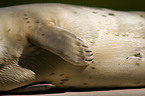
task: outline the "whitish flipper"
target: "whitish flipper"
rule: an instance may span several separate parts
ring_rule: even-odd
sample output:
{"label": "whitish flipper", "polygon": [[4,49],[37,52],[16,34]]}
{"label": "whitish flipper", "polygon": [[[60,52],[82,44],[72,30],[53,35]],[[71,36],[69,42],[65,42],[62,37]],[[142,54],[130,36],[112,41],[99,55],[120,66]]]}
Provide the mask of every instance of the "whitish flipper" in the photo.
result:
{"label": "whitish flipper", "polygon": [[11,63],[8,61],[5,63],[5,67],[4,65],[3,68],[0,69],[0,86],[4,86],[2,87],[0,87],[0,91],[5,91],[12,90],[12,89],[27,85],[27,84],[31,84],[35,78],[35,73],[32,71],[28,69],[23,68],[20,66],[16,64],[10,65],[8,66],[6,63]]}
{"label": "whitish flipper", "polygon": [[76,36],[69,31],[67,30],[54,25],[50,25],[52,26],[42,26],[44,27],[38,30],[40,32],[35,32],[35,34],[32,34],[29,39],[30,41],[31,42],[42,48],[49,50],[63,58],[65,60],[72,63],[72,64],[85,66],[89,63],[93,61],[93,55],[91,50],[89,50],[88,46],[84,44],[85,43]]}
{"label": "whitish flipper", "polygon": [[36,92],[34,93],[39,92],[43,92],[50,89],[55,88],[55,85],[49,84],[45,83],[47,84],[41,83],[43,84],[39,83],[37,84],[33,84],[21,87],[10,91],[8,92],[12,93],[10,92],[15,93],[27,93]]}

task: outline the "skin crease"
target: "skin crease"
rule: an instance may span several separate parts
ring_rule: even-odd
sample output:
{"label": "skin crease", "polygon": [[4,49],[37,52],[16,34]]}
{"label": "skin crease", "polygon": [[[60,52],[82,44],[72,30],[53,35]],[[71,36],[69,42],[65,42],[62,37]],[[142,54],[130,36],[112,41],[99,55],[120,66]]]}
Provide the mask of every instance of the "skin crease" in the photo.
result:
{"label": "skin crease", "polygon": [[[145,86],[145,44],[145,12],[126,12],[116,11],[105,9],[99,9],[77,6],[72,5],[56,4],[33,4],[31,5],[25,5],[9,7],[0,9],[0,63],[1,61],[0,70],[0,87],[0,91],[6,91],[23,86],[34,83],[41,82],[49,82],[54,85],[61,88],[102,88],[125,87],[138,87]],[[72,64],[75,62],[68,62],[74,58],[79,59],[73,53],[83,51],[82,46],[78,46],[77,44],[79,40],[74,37],[75,36],[80,39],[89,47],[93,54],[94,60],[89,65],[85,64],[80,60],[81,64]],[[70,59],[66,58],[56,52],[55,51],[60,49],[64,47],[54,41],[51,42],[51,38],[54,36],[58,37],[58,35],[51,35],[53,31],[67,37],[63,40],[69,41],[68,45],[65,51],[72,58]],[[53,43],[57,43],[56,44],[51,50],[48,46]],[[66,50],[70,47],[70,53]],[[86,56],[86,58],[93,58],[90,56]],[[90,55],[92,53],[86,52]]]}

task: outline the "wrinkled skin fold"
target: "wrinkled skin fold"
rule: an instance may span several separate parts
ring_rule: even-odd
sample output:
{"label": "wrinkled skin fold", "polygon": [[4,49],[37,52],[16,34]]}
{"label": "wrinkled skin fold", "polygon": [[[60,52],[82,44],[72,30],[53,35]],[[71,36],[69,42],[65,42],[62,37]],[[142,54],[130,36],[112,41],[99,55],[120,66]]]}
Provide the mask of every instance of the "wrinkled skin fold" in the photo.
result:
{"label": "wrinkled skin fold", "polygon": [[141,87],[145,86],[145,12],[125,12],[117,11],[106,9],[101,9],[78,6],[73,5],[57,4],[34,4],[30,5],[24,5],[2,8],[0,8],[0,87],[0,91],[8,91],[35,83],[43,82],[44,83],[51,84],[56,87],[63,88],[70,88],[74,89],[81,88],[111,88],[118,87],[116,88],[137,87]]}

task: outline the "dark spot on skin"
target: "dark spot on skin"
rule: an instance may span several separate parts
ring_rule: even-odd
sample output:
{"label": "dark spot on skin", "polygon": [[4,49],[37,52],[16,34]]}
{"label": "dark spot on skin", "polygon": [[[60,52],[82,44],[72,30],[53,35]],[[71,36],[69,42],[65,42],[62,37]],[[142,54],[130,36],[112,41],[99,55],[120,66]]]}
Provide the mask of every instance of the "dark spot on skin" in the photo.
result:
{"label": "dark spot on skin", "polygon": [[24,14],[24,16],[27,16],[27,14]]}
{"label": "dark spot on skin", "polygon": [[129,57],[125,58],[128,59],[129,59]]}
{"label": "dark spot on skin", "polygon": [[106,15],[102,15],[104,17],[108,17]]}
{"label": "dark spot on skin", "polygon": [[21,41],[19,38],[18,41]]}
{"label": "dark spot on skin", "polygon": [[120,64],[121,63],[117,64],[120,65]]}
{"label": "dark spot on skin", "polygon": [[90,80],[92,77],[89,77]]}
{"label": "dark spot on skin", "polygon": [[142,58],[141,54],[139,53],[134,54],[133,56]]}
{"label": "dark spot on skin", "polygon": [[9,28],[7,32],[10,32],[12,30],[10,29]]}
{"label": "dark spot on skin", "polygon": [[4,68],[4,64],[0,64],[0,69]]}
{"label": "dark spot on skin", "polygon": [[55,73],[50,73],[50,75],[55,75]]}
{"label": "dark spot on skin", "polygon": [[144,39],[145,39],[145,37],[141,38]]}
{"label": "dark spot on skin", "polygon": [[88,83],[83,83],[83,85],[88,85]]}
{"label": "dark spot on skin", "polygon": [[122,37],[126,37],[130,35],[127,34],[123,34]]}
{"label": "dark spot on skin", "polygon": [[114,16],[116,15],[112,13],[108,13],[108,15],[113,16]]}
{"label": "dark spot on skin", "polygon": [[77,14],[76,10],[75,12],[72,13]]}
{"label": "dark spot on skin", "polygon": [[140,15],[140,17],[145,17],[142,15]]}
{"label": "dark spot on skin", "polygon": [[60,76],[63,76],[65,74],[60,74]]}
{"label": "dark spot on skin", "polygon": [[25,22],[28,23],[30,23],[30,21]]}
{"label": "dark spot on skin", "polygon": [[43,36],[45,36],[45,34],[40,34]]}
{"label": "dark spot on skin", "polygon": [[120,36],[118,34],[114,34],[114,36]]}
{"label": "dark spot on skin", "polygon": [[99,12],[94,11],[91,13],[97,14]]}
{"label": "dark spot on skin", "polygon": [[36,23],[41,23],[38,21],[36,21]]}
{"label": "dark spot on skin", "polygon": [[95,67],[91,67],[91,69],[95,69]]}
{"label": "dark spot on skin", "polygon": [[64,82],[59,83],[62,84],[64,84]]}
{"label": "dark spot on skin", "polygon": [[63,79],[60,81],[68,81],[70,79],[65,78],[67,79]]}

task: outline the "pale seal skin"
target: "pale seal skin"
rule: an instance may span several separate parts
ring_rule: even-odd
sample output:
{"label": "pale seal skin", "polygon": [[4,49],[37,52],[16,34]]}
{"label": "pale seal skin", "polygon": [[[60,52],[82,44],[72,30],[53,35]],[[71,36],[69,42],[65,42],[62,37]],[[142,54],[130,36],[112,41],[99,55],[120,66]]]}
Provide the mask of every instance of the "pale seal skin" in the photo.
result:
{"label": "pale seal skin", "polygon": [[55,86],[61,88],[94,88],[133,87],[138,87],[145,86],[145,12],[124,12],[105,9],[84,7],[80,6],[61,4],[33,4],[31,5],[25,5],[2,8],[0,8],[0,76],[0,91],[7,91],[24,86],[35,83],[43,82],[44,83],[48,83],[51,87]]}

